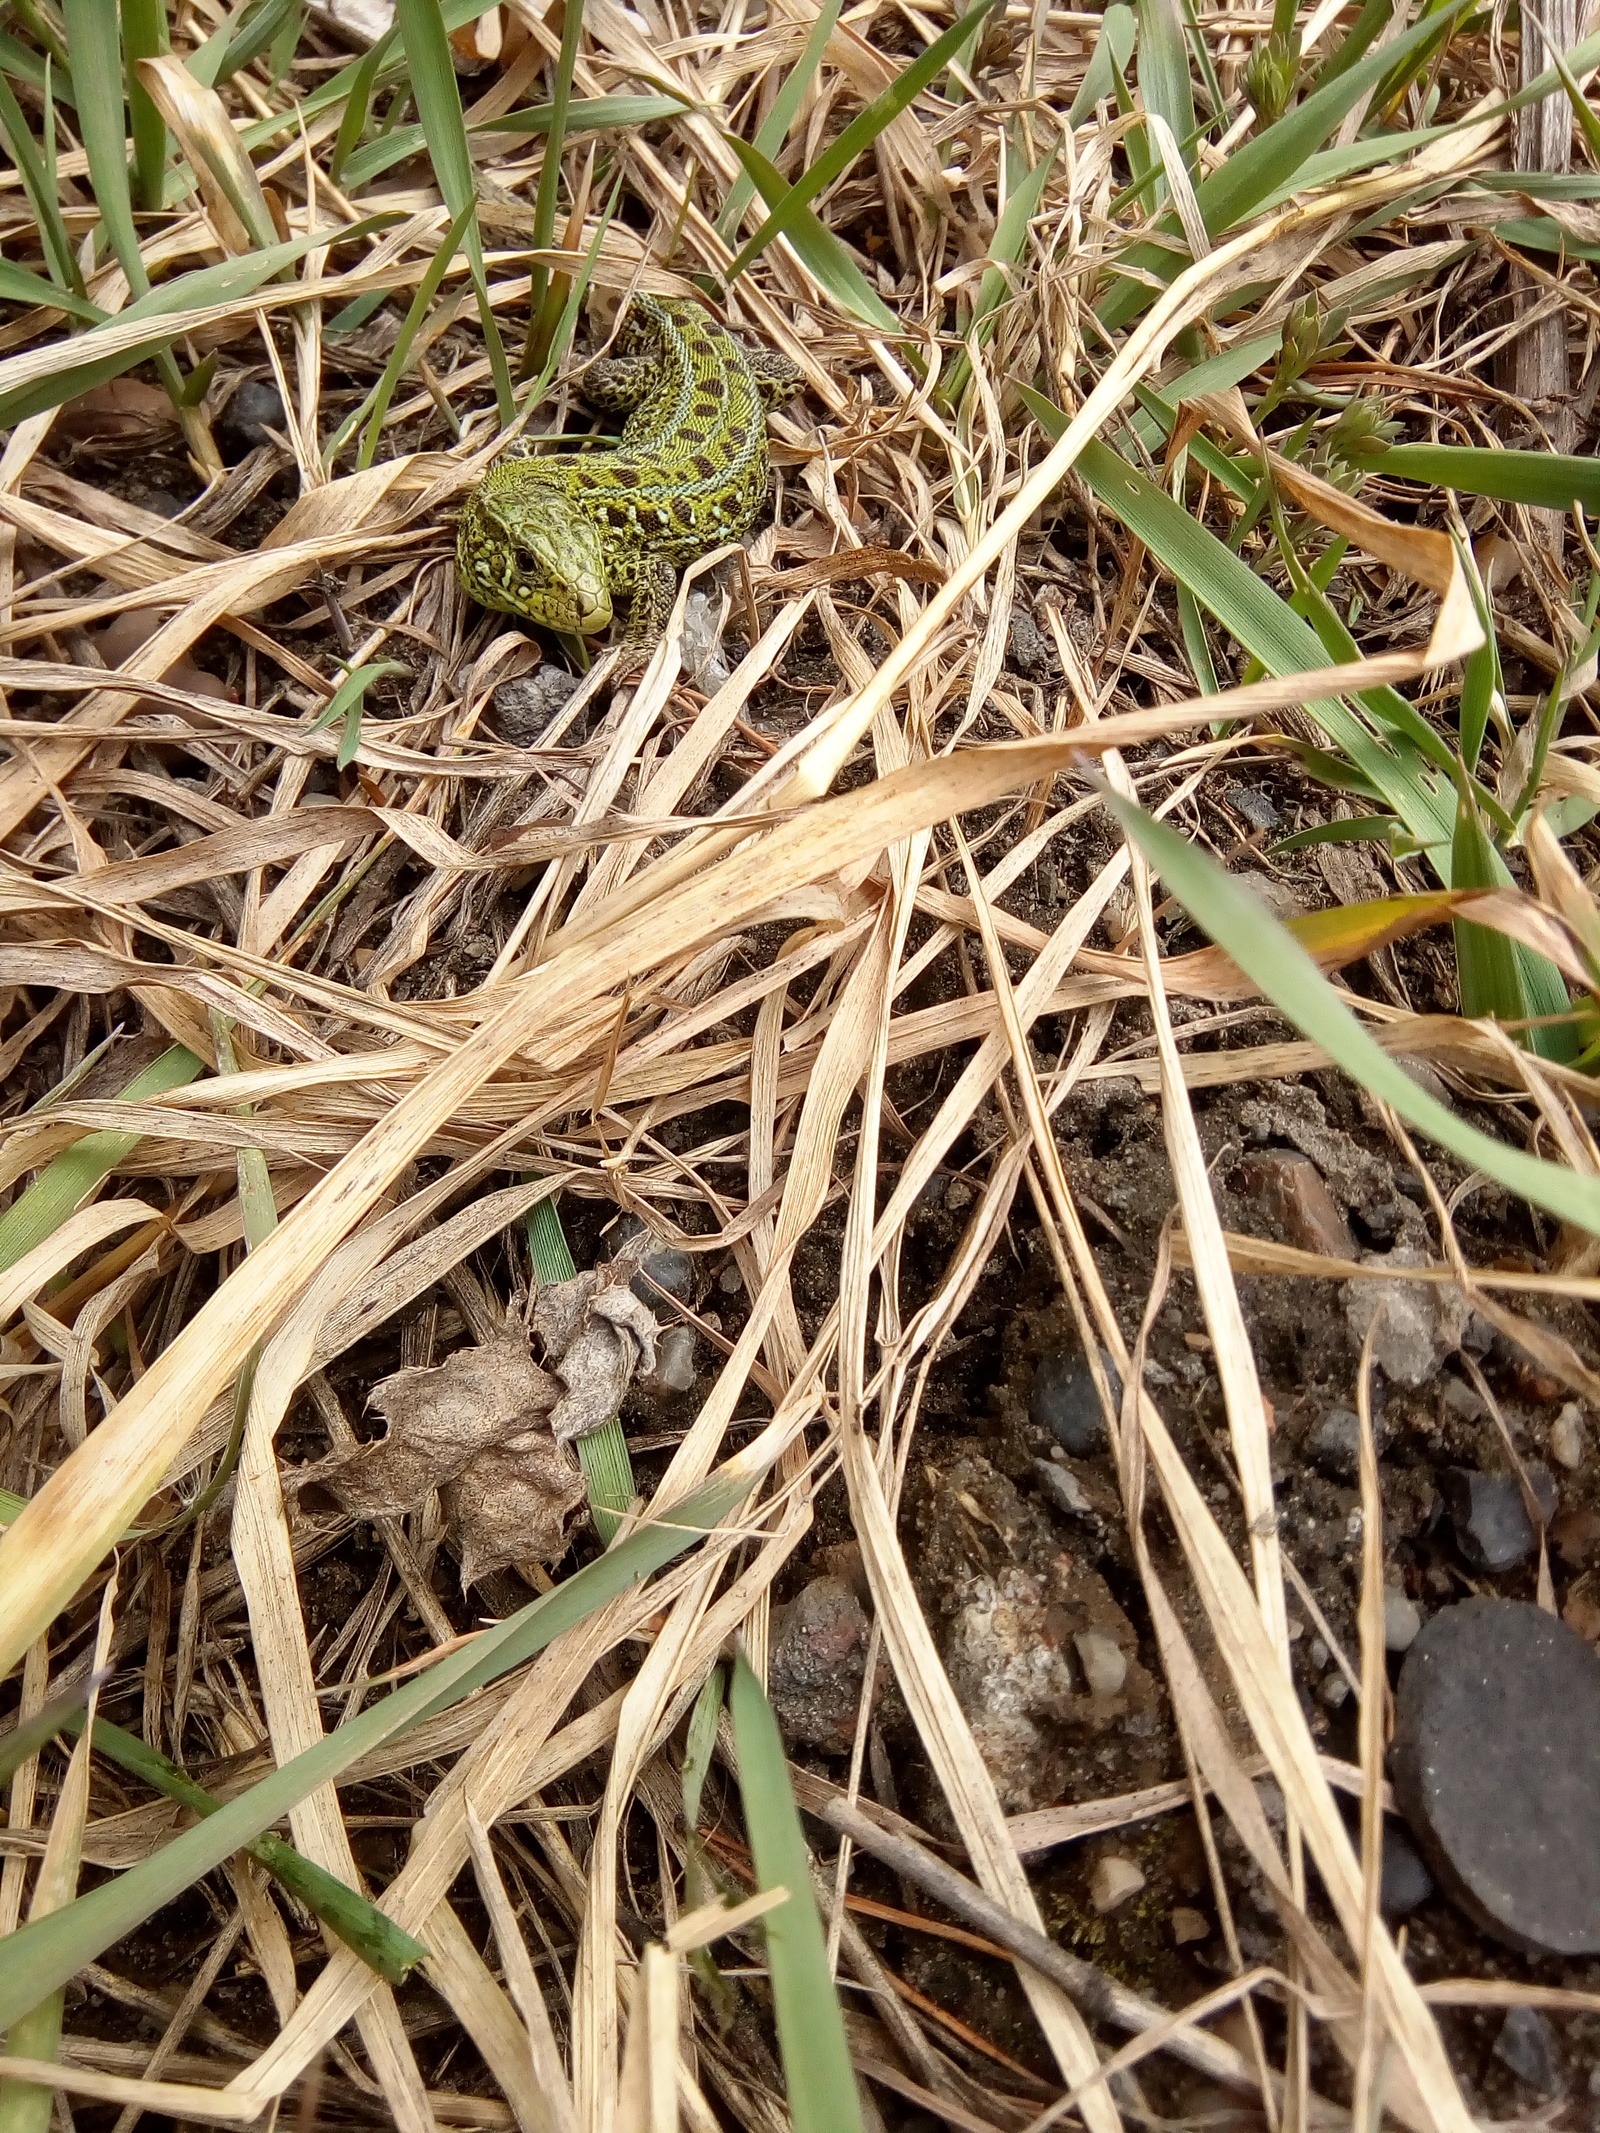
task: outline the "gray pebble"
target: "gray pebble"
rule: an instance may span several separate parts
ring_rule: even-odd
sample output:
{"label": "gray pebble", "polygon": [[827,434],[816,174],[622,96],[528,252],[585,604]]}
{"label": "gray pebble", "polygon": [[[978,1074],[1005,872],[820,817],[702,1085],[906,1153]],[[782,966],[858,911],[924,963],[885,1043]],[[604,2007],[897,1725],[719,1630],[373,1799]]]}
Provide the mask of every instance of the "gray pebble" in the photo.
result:
{"label": "gray pebble", "polygon": [[580,677],[550,664],[543,664],[532,673],[501,683],[493,693],[493,707],[496,726],[506,741],[515,746],[530,746],[536,743],[580,684]]}
{"label": "gray pebble", "polygon": [[1427,1901],[1435,1892],[1434,1880],[1404,1825],[1392,1818],[1384,1823],[1379,1905],[1383,1916],[1392,1921],[1403,1919]]}
{"label": "gray pebble", "polygon": [[1565,1955],[1600,1953],[1600,1662],[1591,1646],[1561,1621],[1528,1602],[1473,1597],[1435,1613],[1406,1654],[1398,1685],[1391,1766],[1397,1800],[1437,1881],[1479,1927],[1515,1947]]}
{"label": "gray pebble", "polygon": [[1266,793],[1257,788],[1236,784],[1224,789],[1222,796],[1223,802],[1246,821],[1253,829],[1263,832],[1274,832],[1282,826],[1281,814]]}
{"label": "gray pebble", "polygon": [[657,1385],[666,1392],[680,1393],[690,1391],[696,1382],[695,1352],[696,1334],[693,1327],[680,1323],[669,1328],[658,1343],[654,1378]]}
{"label": "gray pebble", "polygon": [[1528,2089],[1545,2096],[1557,2094],[1561,2088],[1556,2039],[1548,2018],[1537,2008],[1524,2005],[1508,2009],[1493,2048],[1494,2054]]}
{"label": "gray pebble", "polygon": [[[1532,1555],[1538,1542],[1535,1530],[1528,1516],[1519,1479],[1515,1475],[1482,1473],[1463,1469],[1449,1469],[1440,1476],[1441,1490],[1461,1554],[1476,1568],[1494,1575],[1511,1569]],[[1556,1509],[1557,1493],[1553,1476],[1544,1467],[1529,1467],[1527,1476],[1548,1524]]]}
{"label": "gray pebble", "polygon": [[1087,1457],[1102,1449],[1107,1442],[1104,1418],[1088,1363],[1079,1350],[1057,1347],[1043,1353],[1036,1367],[1029,1399],[1030,1417],[1038,1427],[1049,1430],[1063,1450],[1073,1457]]}
{"label": "gray pebble", "polygon": [[1420,1613],[1415,1604],[1400,1587],[1385,1587],[1384,1607],[1385,1646],[1389,1652],[1405,1652],[1415,1640],[1422,1626]]}
{"label": "gray pebble", "polygon": [[245,379],[230,397],[217,424],[218,439],[240,457],[256,447],[272,441],[271,432],[284,433],[287,419],[282,400],[275,383],[265,378]]}
{"label": "gray pebble", "polygon": [[1359,1416],[1351,1409],[1337,1406],[1326,1413],[1312,1435],[1310,1449],[1313,1462],[1324,1478],[1337,1482],[1352,1482],[1358,1477],[1362,1426]]}

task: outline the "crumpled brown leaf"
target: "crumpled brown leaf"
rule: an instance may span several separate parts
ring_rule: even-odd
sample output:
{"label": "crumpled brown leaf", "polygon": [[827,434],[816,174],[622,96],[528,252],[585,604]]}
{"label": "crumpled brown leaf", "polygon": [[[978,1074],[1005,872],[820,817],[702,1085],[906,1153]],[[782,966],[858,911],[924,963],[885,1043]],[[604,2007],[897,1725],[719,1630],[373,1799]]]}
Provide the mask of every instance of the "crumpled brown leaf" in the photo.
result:
{"label": "crumpled brown leaf", "polygon": [[374,1388],[369,1401],[388,1424],[384,1437],[321,1463],[306,1477],[330,1488],[349,1509],[366,1518],[396,1515],[415,1507],[430,1489],[440,1489],[461,1558],[464,1590],[492,1569],[514,1560],[552,1561],[565,1550],[567,1520],[585,1495],[584,1479],[572,1453],[553,1438],[548,1420],[561,1392],[557,1380],[533,1362],[523,1330],[512,1327],[484,1346],[460,1350],[437,1368],[401,1370]]}
{"label": "crumpled brown leaf", "polygon": [[630,1241],[611,1262],[540,1290],[531,1320],[544,1345],[547,1360],[564,1388],[551,1413],[550,1425],[557,1444],[563,1445],[602,1426],[616,1414],[632,1377],[654,1370],[658,1325],[651,1311],[628,1286],[657,1242],[646,1233]]}

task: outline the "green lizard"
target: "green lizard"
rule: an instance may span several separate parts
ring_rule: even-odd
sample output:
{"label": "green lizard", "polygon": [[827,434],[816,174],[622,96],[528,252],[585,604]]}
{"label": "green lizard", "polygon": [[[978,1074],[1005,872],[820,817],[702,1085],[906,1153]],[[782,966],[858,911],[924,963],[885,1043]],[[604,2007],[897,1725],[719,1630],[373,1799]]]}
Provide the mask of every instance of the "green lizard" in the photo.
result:
{"label": "green lizard", "polygon": [[464,508],[458,539],[458,569],[464,587],[479,603],[572,635],[591,636],[607,628],[619,595],[630,602],[623,647],[638,656],[652,649],[669,617],[681,566],[750,529],[767,499],[767,410],[800,382],[797,367],[773,351],[748,349],[695,303],[635,297],[618,339],[618,355],[591,364],[582,385],[586,397],[601,407],[629,411],[616,449],[534,458],[514,448],[492,465]]}

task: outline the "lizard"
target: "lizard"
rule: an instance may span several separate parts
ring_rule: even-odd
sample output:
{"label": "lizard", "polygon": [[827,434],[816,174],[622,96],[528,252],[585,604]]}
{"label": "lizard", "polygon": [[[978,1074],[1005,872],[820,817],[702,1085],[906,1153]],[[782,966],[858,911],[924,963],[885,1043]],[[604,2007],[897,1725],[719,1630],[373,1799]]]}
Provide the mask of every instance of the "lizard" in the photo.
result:
{"label": "lizard", "polygon": [[591,363],[582,384],[585,397],[601,408],[628,412],[615,449],[536,458],[514,447],[493,462],[463,508],[456,558],[463,587],[481,604],[577,637],[606,630],[619,596],[630,603],[623,650],[642,660],[658,641],[672,610],[680,567],[750,529],[766,502],[768,487],[767,412],[801,382],[798,367],[776,351],[750,349],[694,302],[635,296],[618,337],[618,354]]}

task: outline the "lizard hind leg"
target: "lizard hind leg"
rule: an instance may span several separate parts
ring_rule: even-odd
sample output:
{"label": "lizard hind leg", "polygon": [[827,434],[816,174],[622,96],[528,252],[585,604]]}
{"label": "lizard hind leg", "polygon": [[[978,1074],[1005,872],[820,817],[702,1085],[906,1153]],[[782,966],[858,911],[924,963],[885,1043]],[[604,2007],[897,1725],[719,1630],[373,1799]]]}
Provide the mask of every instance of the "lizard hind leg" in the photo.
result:
{"label": "lizard hind leg", "polygon": [[648,355],[624,355],[599,358],[590,364],[581,381],[581,390],[586,401],[601,409],[622,412],[630,411],[640,405],[658,380],[659,366],[655,358]]}
{"label": "lizard hind leg", "polygon": [[793,360],[777,351],[767,348],[747,349],[743,351],[766,408],[770,410],[800,390],[804,382],[802,369]]}

